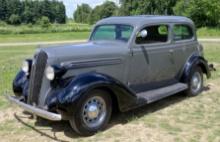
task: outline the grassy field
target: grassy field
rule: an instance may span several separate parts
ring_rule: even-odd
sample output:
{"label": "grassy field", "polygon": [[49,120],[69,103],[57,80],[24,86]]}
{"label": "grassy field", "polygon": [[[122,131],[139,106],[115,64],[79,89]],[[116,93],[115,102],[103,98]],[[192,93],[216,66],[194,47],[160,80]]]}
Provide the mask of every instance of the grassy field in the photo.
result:
{"label": "grassy field", "polygon": [[76,40],[87,39],[89,36],[89,32],[66,32],[62,33],[53,33],[35,34],[11,34],[1,35],[0,33],[0,43],[12,43],[23,42],[27,43],[28,42],[45,41],[55,41],[72,40]]}
{"label": "grassy field", "polygon": [[176,95],[136,110],[125,113],[120,113],[114,116],[107,130],[98,133],[91,137],[85,137],[85,138],[77,136],[71,129],[67,122],[59,122],[37,121],[31,119],[29,115],[23,114],[21,109],[8,103],[3,96],[4,93],[11,94],[11,83],[13,78],[20,67],[22,60],[32,56],[36,47],[31,46],[9,47],[1,47],[0,50],[0,86],[0,133],[1,141],[8,142],[30,142],[28,141],[37,142],[41,141],[43,142],[60,141],[64,142],[69,141],[95,141],[93,142],[101,141],[116,142],[123,141],[138,142],[142,141],[159,142],[201,142],[220,142],[220,90],[219,86],[220,82],[220,49],[219,44],[212,44],[204,44],[205,48],[205,55],[208,60],[216,65],[217,71],[213,73],[212,78],[206,82],[204,92],[199,96],[190,98],[183,95]]}
{"label": "grassy field", "polygon": [[211,28],[203,27],[205,28],[201,28],[197,30],[198,37],[201,38],[215,38],[220,37],[220,28]]}
{"label": "grassy field", "polygon": [[0,43],[8,43],[25,42],[48,41],[55,41],[72,40],[76,40],[87,39],[89,36],[90,31],[92,27],[92,26],[87,24],[75,23],[71,21],[67,22],[69,23],[63,24],[52,24],[47,28],[42,28],[41,26],[37,25],[26,25],[14,26],[0,23]]}
{"label": "grassy field", "polygon": [[30,34],[47,33],[54,33],[71,32],[81,32],[90,31],[92,26],[87,24],[75,23],[71,21],[69,21],[65,24],[50,24],[46,27],[42,27],[41,25],[37,25],[27,24],[15,26],[11,25],[8,25],[4,23],[0,22],[0,34]]}

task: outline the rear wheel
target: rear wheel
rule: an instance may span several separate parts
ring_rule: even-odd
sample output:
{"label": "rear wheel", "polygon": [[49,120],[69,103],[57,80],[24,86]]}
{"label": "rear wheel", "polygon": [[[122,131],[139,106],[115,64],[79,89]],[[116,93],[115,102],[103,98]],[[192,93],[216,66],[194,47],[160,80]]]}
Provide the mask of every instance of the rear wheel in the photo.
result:
{"label": "rear wheel", "polygon": [[203,89],[203,73],[200,67],[195,67],[197,68],[192,69],[190,75],[190,77],[188,81],[188,87],[189,87],[186,92],[187,95],[190,96],[195,96],[201,93]]}
{"label": "rear wheel", "polygon": [[104,129],[108,123],[110,119],[112,111],[112,101],[110,96],[108,92],[101,90],[93,90],[84,95],[86,96],[80,100],[77,106],[76,111],[73,115],[70,120],[70,123],[72,127],[78,134],[86,136],[92,135],[97,132]]}

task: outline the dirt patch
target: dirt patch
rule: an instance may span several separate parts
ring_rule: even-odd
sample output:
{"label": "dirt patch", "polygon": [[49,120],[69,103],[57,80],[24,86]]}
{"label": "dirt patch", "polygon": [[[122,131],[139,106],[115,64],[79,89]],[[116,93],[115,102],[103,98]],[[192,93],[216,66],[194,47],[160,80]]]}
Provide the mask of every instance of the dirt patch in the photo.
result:
{"label": "dirt patch", "polygon": [[22,110],[17,107],[10,107],[4,110],[0,111],[0,123],[4,122],[5,121],[13,120],[14,118],[14,114],[15,112],[19,112]]}

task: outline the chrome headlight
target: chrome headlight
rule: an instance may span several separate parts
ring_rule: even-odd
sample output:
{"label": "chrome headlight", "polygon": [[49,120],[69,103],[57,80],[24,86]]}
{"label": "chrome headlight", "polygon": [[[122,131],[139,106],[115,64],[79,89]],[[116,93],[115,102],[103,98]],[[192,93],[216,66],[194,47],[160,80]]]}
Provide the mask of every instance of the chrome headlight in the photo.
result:
{"label": "chrome headlight", "polygon": [[23,72],[28,73],[30,69],[29,63],[26,59],[24,62],[23,60],[22,67],[22,71],[25,71]]}
{"label": "chrome headlight", "polygon": [[53,67],[52,66],[48,66],[45,71],[45,74],[48,80],[52,80],[51,81],[55,79],[55,71]]}

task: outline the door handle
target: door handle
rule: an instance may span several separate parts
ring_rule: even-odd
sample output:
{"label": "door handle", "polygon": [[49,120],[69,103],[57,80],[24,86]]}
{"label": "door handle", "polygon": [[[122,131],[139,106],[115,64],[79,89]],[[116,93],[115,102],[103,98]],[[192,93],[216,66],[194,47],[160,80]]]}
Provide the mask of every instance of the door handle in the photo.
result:
{"label": "door handle", "polygon": [[174,55],[174,51],[175,50],[171,49],[169,51],[170,56],[169,54],[170,58],[170,60],[173,65],[175,63],[173,53]]}
{"label": "door handle", "polygon": [[171,49],[170,48],[169,53],[173,54],[175,52],[173,51],[175,50]]}

